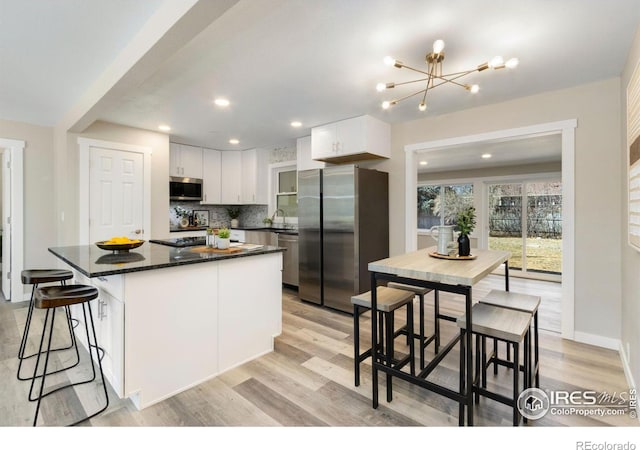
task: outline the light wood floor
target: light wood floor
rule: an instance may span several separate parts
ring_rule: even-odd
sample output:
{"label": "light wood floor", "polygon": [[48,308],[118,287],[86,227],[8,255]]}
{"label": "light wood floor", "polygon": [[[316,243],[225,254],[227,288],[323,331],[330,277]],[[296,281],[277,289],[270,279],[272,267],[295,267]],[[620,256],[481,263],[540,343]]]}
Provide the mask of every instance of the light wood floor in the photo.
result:
{"label": "light wood floor", "polygon": [[[275,351],[142,411],[137,411],[130,401],[118,399],[111,391],[111,403],[108,410],[83,425],[88,426],[150,427],[155,426],[284,426],[288,427],[441,426],[457,427],[457,404],[447,399],[395,378],[393,402],[387,403],[382,394],[379,409],[371,408],[371,379],[370,362],[362,363],[362,384],[355,388],[353,378],[353,318],[349,315],[300,302],[295,291],[285,290],[283,294],[283,333],[275,340]],[[541,336],[541,388],[556,390],[593,390],[598,392],[619,393],[628,389],[617,352],[564,340],[554,333],[542,331]],[[27,307],[0,301],[0,426],[30,426],[36,404],[27,401],[28,383],[16,380],[17,352]],[[94,407],[101,397],[100,388],[94,385],[64,390],[45,399],[41,413],[41,424],[54,426],[71,422]],[[627,415],[606,417],[558,416],[547,415],[543,419],[529,422],[529,427],[552,426],[637,426],[638,422]],[[484,398],[476,408],[475,421],[479,426],[510,426],[511,409]],[[455,349],[429,379],[455,387],[457,380],[458,355]],[[490,375],[490,388],[510,390],[510,372],[502,367],[497,378]],[[445,313],[456,314],[461,312],[461,300],[443,293],[441,307]],[[441,324],[444,342],[458,332],[454,323],[445,322]],[[370,321],[368,314],[361,317],[363,344],[368,345]],[[489,279],[473,289],[476,297],[500,281]],[[407,351],[400,337],[397,341],[397,352]],[[428,318],[432,317],[432,301],[428,296]],[[83,374],[75,371],[69,375],[75,379]],[[66,373],[58,377],[58,382],[64,382]],[[511,290],[518,290],[515,278]],[[429,318],[427,326],[430,330],[433,322]],[[403,314],[397,314],[400,325]],[[55,355],[57,360],[66,356]],[[383,394],[384,379],[380,386]]]}

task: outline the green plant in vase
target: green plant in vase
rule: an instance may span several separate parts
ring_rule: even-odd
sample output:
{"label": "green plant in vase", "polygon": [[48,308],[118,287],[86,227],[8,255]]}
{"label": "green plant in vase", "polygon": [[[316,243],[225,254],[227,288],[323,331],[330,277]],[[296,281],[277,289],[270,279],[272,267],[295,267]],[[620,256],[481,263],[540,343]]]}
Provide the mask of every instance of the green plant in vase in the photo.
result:
{"label": "green plant in vase", "polygon": [[218,236],[216,240],[218,249],[225,249],[229,248],[230,242],[230,230],[227,228],[221,228],[218,232]]}
{"label": "green plant in vase", "polygon": [[226,209],[228,214],[231,220],[231,228],[235,228],[238,227],[238,218],[240,214],[241,211],[239,207],[229,207],[227,208]]}
{"label": "green plant in vase", "polygon": [[475,207],[469,207],[459,211],[457,218],[457,227],[459,232],[458,243],[458,256],[470,256],[470,241],[469,236],[475,228],[476,224],[476,214]]}

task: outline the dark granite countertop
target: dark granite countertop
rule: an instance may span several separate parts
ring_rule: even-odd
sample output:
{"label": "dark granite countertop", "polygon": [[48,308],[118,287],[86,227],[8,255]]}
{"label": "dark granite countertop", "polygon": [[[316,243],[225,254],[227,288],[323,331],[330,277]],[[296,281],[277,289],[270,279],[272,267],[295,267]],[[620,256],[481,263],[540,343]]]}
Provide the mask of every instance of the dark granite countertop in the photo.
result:
{"label": "dark granite countertop", "polygon": [[249,257],[257,255],[286,251],[284,248],[265,245],[259,249],[251,250],[243,250],[239,252],[230,254],[208,253],[199,253],[192,251],[193,247],[177,248],[146,242],[142,246],[125,253],[119,253],[103,250],[94,245],[90,245],[59,247],[54,247],[47,249],[53,254],[86,276],[91,277],[105,276],[133,272],[151,270],[168,267],[173,267],[188,264],[200,263],[235,258]]}
{"label": "dark granite countertop", "polygon": [[298,235],[298,228],[292,228],[270,227],[237,227],[233,229],[248,231],[259,231],[272,232],[280,234]]}

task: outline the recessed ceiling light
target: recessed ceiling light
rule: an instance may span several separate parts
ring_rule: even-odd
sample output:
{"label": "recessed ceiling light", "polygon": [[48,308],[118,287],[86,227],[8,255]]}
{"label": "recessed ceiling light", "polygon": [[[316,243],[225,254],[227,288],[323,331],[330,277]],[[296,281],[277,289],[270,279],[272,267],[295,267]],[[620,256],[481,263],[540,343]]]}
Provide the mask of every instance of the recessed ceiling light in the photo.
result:
{"label": "recessed ceiling light", "polygon": [[230,103],[229,100],[228,100],[224,98],[218,98],[214,100],[214,103],[218,106],[224,107],[229,106]]}
{"label": "recessed ceiling light", "polygon": [[170,131],[171,129],[171,127],[167,125],[159,125],[158,128],[159,130],[164,131]]}
{"label": "recessed ceiling light", "polygon": [[481,157],[484,159],[488,159],[492,157],[492,155],[488,153],[484,153],[486,154],[482,154]]}
{"label": "recessed ceiling light", "polygon": [[230,139],[229,142],[231,144],[239,144],[239,140],[237,139]]}
{"label": "recessed ceiling light", "polygon": [[419,164],[423,166],[425,166],[429,163],[426,161],[420,161]]}
{"label": "recessed ceiling light", "polygon": [[293,127],[301,127],[302,123],[299,121],[292,121],[290,125]]}

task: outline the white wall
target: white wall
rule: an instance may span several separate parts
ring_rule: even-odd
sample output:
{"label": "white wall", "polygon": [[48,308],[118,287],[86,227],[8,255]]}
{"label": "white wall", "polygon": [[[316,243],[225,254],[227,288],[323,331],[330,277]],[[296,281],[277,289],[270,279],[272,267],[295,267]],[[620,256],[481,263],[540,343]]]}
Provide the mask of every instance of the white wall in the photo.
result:
{"label": "white wall", "polygon": [[24,268],[43,267],[54,267],[55,258],[48,252],[48,248],[56,245],[56,230],[54,216],[54,182],[53,159],[53,131],[52,127],[46,127],[19,122],[0,120],[0,137],[5,138],[25,141],[24,160]]}
{"label": "white wall", "polygon": [[405,186],[404,147],[410,144],[577,118],[575,169],[575,330],[586,335],[615,339],[620,339],[621,305],[620,273],[621,269],[620,245],[621,205],[618,200],[622,196],[621,184],[610,181],[620,179],[621,156],[620,151],[620,78],[608,80],[443,115],[392,125],[392,158],[387,161],[366,163],[366,166],[388,171],[390,175],[390,251],[392,255],[404,252],[405,232],[404,190]]}
{"label": "white wall", "polygon": [[632,73],[640,61],[640,26],[636,33],[635,39],[630,51],[626,65],[622,75],[621,90],[622,116],[620,156],[619,178],[621,182],[621,222],[620,233],[622,238],[621,247],[622,268],[621,279],[622,299],[621,303],[622,311],[622,347],[628,370],[627,375],[636,386],[640,379],[640,328],[637,323],[640,316],[640,253],[627,246],[628,226],[628,206],[627,201],[628,189],[627,166],[626,117],[626,88]]}
{"label": "white wall", "polygon": [[151,170],[151,237],[169,237],[169,223],[167,216],[169,209],[169,186],[168,182],[169,170],[169,135],[105,122],[94,122],[83,134],[67,133],[66,142],[67,153],[66,157],[67,165],[66,183],[67,201],[64,207],[65,213],[65,245],[77,244],[78,228],[78,162],[79,150],[77,138],[81,137],[149,147],[152,149]]}

